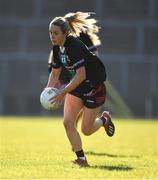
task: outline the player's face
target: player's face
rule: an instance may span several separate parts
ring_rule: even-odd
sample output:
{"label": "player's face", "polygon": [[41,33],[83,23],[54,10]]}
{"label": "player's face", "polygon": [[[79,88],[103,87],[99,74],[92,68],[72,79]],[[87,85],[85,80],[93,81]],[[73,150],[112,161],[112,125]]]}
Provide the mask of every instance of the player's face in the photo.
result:
{"label": "player's face", "polygon": [[66,35],[67,34],[62,32],[60,27],[52,24],[50,24],[49,29],[49,33],[51,41],[53,44],[54,45],[62,46],[64,44],[66,36]]}

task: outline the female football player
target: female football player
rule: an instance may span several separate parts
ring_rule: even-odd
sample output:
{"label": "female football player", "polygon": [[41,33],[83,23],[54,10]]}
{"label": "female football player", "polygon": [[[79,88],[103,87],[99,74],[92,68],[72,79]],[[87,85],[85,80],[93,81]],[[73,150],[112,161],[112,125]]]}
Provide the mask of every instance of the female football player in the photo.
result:
{"label": "female football player", "polygon": [[55,87],[58,82],[62,67],[66,68],[71,76],[71,80],[66,87],[59,89],[58,93],[55,98],[55,101],[60,104],[65,96],[64,109],[64,125],[67,135],[72,146],[76,154],[77,159],[72,162],[79,165],[84,166],[88,165],[88,163],[82,148],[82,142],[79,134],[76,128],[75,123],[78,114],[82,109],[83,113],[81,127],[82,133],[87,136],[92,134],[98,130],[99,128],[103,126],[108,136],[113,136],[115,131],[115,127],[110,117],[109,112],[105,111],[102,113],[101,117],[97,118],[97,114],[101,106],[105,101],[106,90],[105,87],[104,82],[106,79],[106,73],[104,65],[99,58],[90,51],[76,36],[77,35],[82,32],[86,32],[86,29],[93,28],[94,19],[90,17],[91,13],[75,12],[77,13],[69,13],[62,17],[57,17],[52,20],[49,25],[49,31],[51,40],[53,44],[53,60],[52,64],[53,68],[50,74],[48,81],[47,87]]}

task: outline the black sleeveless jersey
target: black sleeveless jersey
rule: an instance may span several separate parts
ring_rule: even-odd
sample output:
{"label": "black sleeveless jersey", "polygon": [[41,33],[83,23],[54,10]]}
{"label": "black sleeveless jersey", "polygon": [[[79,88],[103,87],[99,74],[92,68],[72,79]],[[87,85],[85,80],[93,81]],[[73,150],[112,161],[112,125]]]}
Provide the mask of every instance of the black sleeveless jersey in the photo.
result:
{"label": "black sleeveless jersey", "polygon": [[53,46],[53,59],[52,64],[53,68],[65,67],[71,75],[71,79],[75,74],[77,69],[83,66],[85,66],[86,74],[86,81],[91,83],[95,85],[104,82],[106,79],[106,71],[104,65],[99,58],[90,51],[89,50],[86,46],[86,45],[82,43],[79,39],[72,36],[68,36],[65,41],[64,46],[62,49],[58,46]]}

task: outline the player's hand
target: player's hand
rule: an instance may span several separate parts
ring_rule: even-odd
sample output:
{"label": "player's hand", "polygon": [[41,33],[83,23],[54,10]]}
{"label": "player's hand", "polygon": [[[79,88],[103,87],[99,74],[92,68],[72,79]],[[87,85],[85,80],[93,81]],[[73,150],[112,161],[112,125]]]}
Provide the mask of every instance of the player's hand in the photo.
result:
{"label": "player's hand", "polygon": [[58,91],[56,96],[53,98],[53,102],[55,102],[61,104],[66,94],[62,89],[58,89],[60,90]]}

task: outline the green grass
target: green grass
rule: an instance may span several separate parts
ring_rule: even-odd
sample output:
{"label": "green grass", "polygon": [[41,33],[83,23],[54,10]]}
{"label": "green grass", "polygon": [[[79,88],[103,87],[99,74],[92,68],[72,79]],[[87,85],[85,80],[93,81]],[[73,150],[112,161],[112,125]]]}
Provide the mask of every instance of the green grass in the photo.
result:
{"label": "green grass", "polygon": [[67,139],[64,128],[62,123],[62,119],[58,118],[34,117],[0,117],[0,178],[28,179],[32,179],[36,178],[41,179],[114,179],[154,179],[158,178],[158,121],[148,120],[124,120],[114,119],[116,126],[116,133],[114,137],[110,138],[105,135],[103,128],[96,133],[88,137],[82,135],[83,145],[85,151],[90,165],[90,167],[84,168],[74,166],[69,162],[75,158],[75,154],[71,151],[70,145]]}

